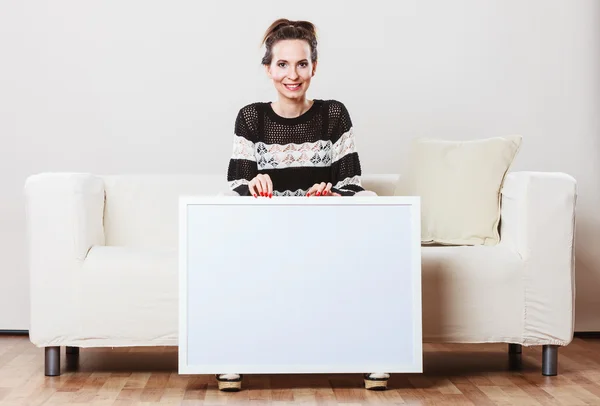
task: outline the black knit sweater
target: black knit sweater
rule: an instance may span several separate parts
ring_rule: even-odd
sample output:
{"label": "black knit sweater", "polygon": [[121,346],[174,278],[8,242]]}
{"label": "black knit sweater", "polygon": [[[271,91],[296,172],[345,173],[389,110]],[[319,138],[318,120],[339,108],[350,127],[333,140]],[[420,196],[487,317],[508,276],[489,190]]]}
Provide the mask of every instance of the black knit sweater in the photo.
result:
{"label": "black knit sweater", "polygon": [[361,167],[358,154],[356,150],[351,118],[345,106],[339,100],[315,100],[307,112],[296,118],[284,118],[275,113],[270,103],[260,102],[247,105],[240,110],[236,119],[234,133],[233,152],[229,162],[227,177],[231,189],[243,196],[249,195],[248,182],[260,173],[269,175],[273,183],[273,196],[305,196],[308,190],[316,183],[331,182],[333,186],[331,190],[347,197],[365,189],[361,185]]}

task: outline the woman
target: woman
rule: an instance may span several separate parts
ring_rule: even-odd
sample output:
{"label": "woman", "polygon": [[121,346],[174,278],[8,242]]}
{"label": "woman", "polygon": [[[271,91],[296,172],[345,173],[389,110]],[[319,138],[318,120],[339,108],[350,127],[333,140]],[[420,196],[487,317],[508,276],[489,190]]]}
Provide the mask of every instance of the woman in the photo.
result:
{"label": "woman", "polygon": [[[311,22],[277,19],[267,30],[263,39],[266,49],[262,62],[278,93],[278,100],[272,103],[260,102],[249,104],[241,109],[236,117],[233,151],[229,164],[227,177],[232,193],[244,196],[264,197],[281,196],[352,196],[358,194],[375,194],[364,190],[361,184],[361,165],[355,145],[351,118],[344,104],[335,100],[309,100],[306,95],[317,66],[317,43],[315,27]],[[224,374],[217,376],[220,390],[240,390],[242,377],[237,374]],[[386,389],[389,373],[365,374],[365,386],[370,389]]]}

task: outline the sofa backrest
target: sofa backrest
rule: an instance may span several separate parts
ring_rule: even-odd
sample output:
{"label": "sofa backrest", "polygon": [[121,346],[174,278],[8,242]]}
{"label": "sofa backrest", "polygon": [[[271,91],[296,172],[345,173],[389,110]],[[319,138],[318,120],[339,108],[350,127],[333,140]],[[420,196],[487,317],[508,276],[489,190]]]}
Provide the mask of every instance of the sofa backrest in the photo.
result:
{"label": "sofa backrest", "polygon": [[[223,175],[177,175],[112,175],[102,176],[105,184],[105,196],[104,225],[106,245],[146,248],[176,249],[178,245],[178,204],[180,195],[202,195],[215,196],[230,189]],[[380,196],[393,195],[398,178],[397,174],[363,175],[362,182],[364,187],[375,192]]]}

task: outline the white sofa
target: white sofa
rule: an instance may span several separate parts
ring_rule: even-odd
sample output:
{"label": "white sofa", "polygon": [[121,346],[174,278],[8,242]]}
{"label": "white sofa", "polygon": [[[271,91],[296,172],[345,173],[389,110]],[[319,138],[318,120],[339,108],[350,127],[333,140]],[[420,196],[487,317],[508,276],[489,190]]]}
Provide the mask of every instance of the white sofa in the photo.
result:
{"label": "white sofa", "polygon": [[[25,186],[30,278],[30,340],[37,346],[46,348],[46,375],[60,375],[60,346],[66,346],[69,352],[77,352],[79,347],[178,346],[178,198],[180,194],[216,195],[228,188],[223,176],[183,175],[120,175],[104,176],[80,173],[41,173],[28,177]],[[502,191],[501,242],[495,246],[422,246],[423,337],[425,342],[466,343],[508,343],[510,352],[520,353],[521,346],[543,345],[542,374],[556,375],[558,347],[568,345],[573,336],[574,308],[574,228],[576,185],[574,178],[561,173],[514,172],[508,174]],[[399,174],[363,175],[364,186],[380,195],[393,195]]]}

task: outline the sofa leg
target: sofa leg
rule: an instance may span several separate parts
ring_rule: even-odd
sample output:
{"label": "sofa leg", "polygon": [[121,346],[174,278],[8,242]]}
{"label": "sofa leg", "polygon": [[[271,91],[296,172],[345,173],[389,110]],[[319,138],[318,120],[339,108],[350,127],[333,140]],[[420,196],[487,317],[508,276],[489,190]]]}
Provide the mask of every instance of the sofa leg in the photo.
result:
{"label": "sofa leg", "polygon": [[509,354],[521,354],[522,352],[522,345],[520,344],[514,344],[510,343],[508,346],[509,352]]}
{"label": "sofa leg", "polygon": [[45,347],[45,376],[60,376],[60,346],[53,346],[51,347]]}
{"label": "sofa leg", "polygon": [[519,344],[515,344],[509,343],[508,348],[509,358],[508,360],[509,370],[516,371],[522,369],[522,346]]}
{"label": "sofa leg", "polygon": [[69,346],[67,346],[66,349],[66,354],[79,355],[79,347]]}
{"label": "sofa leg", "polygon": [[557,376],[558,356],[558,345],[543,345],[542,374],[545,376]]}

